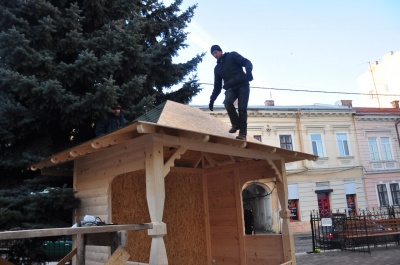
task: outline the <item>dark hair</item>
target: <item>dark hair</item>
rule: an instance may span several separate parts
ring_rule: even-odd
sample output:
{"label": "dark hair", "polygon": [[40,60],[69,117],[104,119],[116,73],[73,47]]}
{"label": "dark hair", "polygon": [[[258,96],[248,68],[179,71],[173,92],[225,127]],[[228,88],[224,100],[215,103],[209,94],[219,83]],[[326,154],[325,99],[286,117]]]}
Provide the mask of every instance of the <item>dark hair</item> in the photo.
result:
{"label": "dark hair", "polygon": [[219,45],[213,45],[211,48],[211,53],[212,55],[213,51],[217,50],[222,52],[222,50]]}

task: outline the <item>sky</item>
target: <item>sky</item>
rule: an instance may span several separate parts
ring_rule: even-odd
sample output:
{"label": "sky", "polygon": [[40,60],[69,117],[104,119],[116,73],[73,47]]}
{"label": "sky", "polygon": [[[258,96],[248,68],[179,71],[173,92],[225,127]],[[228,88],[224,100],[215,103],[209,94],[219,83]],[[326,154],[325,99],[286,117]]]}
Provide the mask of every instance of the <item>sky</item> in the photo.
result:
{"label": "sky", "polygon": [[[218,43],[224,52],[235,51],[252,61],[254,81],[249,84],[251,88],[249,105],[263,105],[265,100],[273,99],[276,105],[294,105],[335,104],[343,99],[353,100],[353,107],[361,107],[361,95],[347,94],[286,91],[284,89],[351,93],[360,93],[357,83],[357,77],[368,70],[369,62],[380,61],[384,55],[390,52],[400,52],[400,0],[228,0],[183,0],[181,10],[198,3],[194,16],[187,29],[189,33],[186,43],[189,47],[180,51],[174,62],[184,62],[205,51],[207,53],[198,67],[197,75],[203,89],[189,104],[194,105],[207,105],[213,88],[213,70],[217,61],[210,53],[210,46]],[[222,104],[224,97],[222,91],[215,104]],[[163,0],[167,6],[173,0]]]}

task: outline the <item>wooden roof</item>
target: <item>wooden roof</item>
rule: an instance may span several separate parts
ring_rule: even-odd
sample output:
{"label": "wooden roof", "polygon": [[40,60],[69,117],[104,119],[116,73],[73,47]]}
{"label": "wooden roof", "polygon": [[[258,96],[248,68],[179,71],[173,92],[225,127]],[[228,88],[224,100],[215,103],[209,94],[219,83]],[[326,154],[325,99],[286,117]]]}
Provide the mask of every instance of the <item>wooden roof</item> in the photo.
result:
{"label": "wooden roof", "polygon": [[[118,144],[129,141],[147,134],[152,134],[160,137],[159,139],[164,142],[164,155],[166,160],[173,158],[175,166],[197,168],[204,168],[233,163],[244,160],[257,159],[283,159],[286,163],[303,160],[317,160],[317,156],[305,153],[297,152],[263,144],[248,134],[247,141],[235,140],[236,134],[227,133],[231,126],[197,108],[170,101],[167,101],[140,117],[128,125],[116,131],[89,141],[54,155],[31,166],[32,170],[48,168],[65,168],[72,169],[72,161],[80,157],[92,155],[97,152]],[[183,147],[184,151],[177,151]]]}

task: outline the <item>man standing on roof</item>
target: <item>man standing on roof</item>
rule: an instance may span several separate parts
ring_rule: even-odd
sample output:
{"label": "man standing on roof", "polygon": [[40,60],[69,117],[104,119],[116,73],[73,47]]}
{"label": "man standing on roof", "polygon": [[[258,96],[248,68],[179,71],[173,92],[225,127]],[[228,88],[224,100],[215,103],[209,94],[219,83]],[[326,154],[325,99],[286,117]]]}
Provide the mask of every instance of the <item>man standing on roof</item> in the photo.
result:
{"label": "man standing on roof", "polygon": [[121,107],[118,103],[113,106],[113,111],[112,113],[108,113],[103,119],[96,123],[95,132],[96,136],[101,136],[116,130],[122,127],[128,123],[128,122],[124,117],[124,116],[121,112]]}
{"label": "man standing on roof", "polygon": [[[213,45],[211,48],[211,53],[217,60],[217,64],[214,69],[214,88],[210,98],[209,109],[213,111],[214,102],[220,93],[224,82],[225,96],[224,105],[230,119],[232,126],[228,133],[234,133],[239,129],[239,134],[235,139],[245,140],[247,133],[247,110],[250,90],[249,81],[253,81],[252,71],[253,67],[251,61],[245,58],[236,52],[229,52],[223,53],[219,45]],[[238,113],[236,110],[234,103],[237,98],[238,102]],[[242,71],[244,66],[246,72]]]}

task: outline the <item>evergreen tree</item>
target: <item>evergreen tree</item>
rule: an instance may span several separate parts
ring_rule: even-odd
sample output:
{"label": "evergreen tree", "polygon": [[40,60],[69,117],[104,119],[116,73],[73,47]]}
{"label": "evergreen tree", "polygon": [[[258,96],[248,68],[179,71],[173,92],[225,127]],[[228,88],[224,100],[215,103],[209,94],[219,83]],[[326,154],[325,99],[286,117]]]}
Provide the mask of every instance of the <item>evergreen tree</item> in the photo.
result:
{"label": "evergreen tree", "polygon": [[[186,63],[173,64],[173,58],[178,56],[178,51],[185,48],[187,33],[185,29],[193,16],[196,5],[190,7],[186,10],[179,10],[183,0],[177,0],[169,6],[155,0],[104,0],[100,1],[84,0],[54,0],[50,1],[38,0],[0,0],[0,184],[2,188],[23,184],[22,180],[36,177],[37,173],[26,170],[31,164],[71,146],[87,140],[93,137],[93,125],[104,112],[111,111],[110,107],[117,102],[122,106],[122,110],[128,120],[132,120],[166,100],[186,103],[201,90],[197,82],[195,72],[204,54],[196,55]],[[174,92],[170,92],[169,88],[181,84],[181,88]]]}

